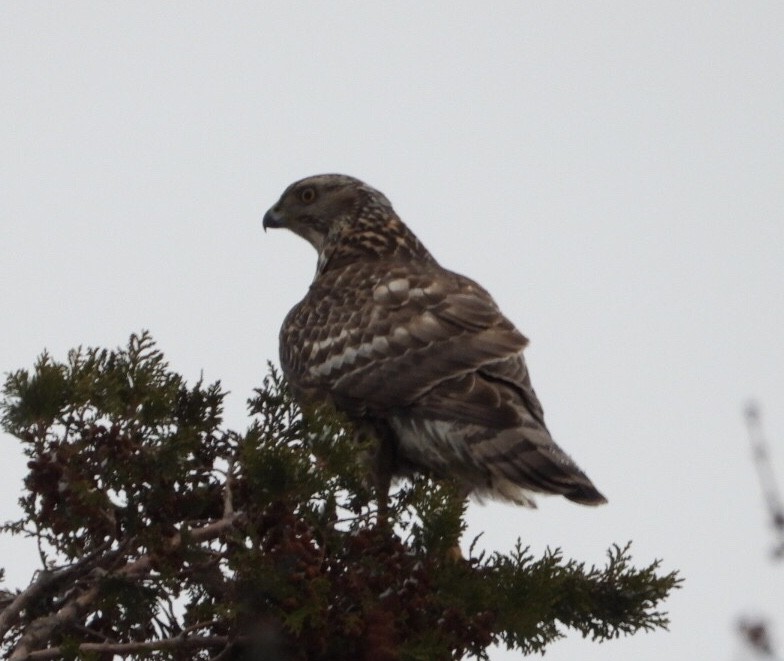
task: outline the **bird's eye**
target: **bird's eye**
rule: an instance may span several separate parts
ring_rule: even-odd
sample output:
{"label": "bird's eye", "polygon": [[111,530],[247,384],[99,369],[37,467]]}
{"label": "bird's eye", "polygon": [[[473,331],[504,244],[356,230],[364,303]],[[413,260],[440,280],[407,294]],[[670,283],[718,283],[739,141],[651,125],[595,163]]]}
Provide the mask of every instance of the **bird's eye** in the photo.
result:
{"label": "bird's eye", "polygon": [[308,204],[314,201],[316,197],[316,192],[314,188],[310,187],[306,187],[300,191],[299,196],[302,203]]}

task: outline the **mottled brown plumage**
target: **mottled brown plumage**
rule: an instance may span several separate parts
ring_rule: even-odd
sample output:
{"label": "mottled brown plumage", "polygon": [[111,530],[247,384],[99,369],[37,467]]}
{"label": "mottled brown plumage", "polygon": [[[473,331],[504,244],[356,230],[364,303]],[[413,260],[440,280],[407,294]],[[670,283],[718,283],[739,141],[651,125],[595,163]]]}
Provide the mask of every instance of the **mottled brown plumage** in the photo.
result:
{"label": "mottled brown plumage", "polygon": [[542,408],[532,387],[522,352],[528,341],[500,311],[491,296],[474,281],[442,268],[401,220],[383,194],[353,177],[332,174],[310,177],[290,185],[264,218],[264,227],[284,227],[307,239],[318,251],[317,273],[305,298],[288,313],[280,333],[281,366],[297,398],[304,402],[329,402],[374,434],[380,444],[375,470],[378,487],[385,493],[391,477],[415,471],[456,479],[467,492],[533,506],[531,492],[559,494],[579,503],[594,505],[606,502],[588,478],[554,442],[544,423]]}

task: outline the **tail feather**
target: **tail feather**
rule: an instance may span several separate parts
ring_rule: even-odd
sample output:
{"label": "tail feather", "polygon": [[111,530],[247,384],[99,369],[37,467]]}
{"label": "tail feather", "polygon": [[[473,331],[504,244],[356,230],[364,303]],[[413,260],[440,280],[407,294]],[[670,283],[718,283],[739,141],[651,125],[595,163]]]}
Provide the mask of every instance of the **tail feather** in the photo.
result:
{"label": "tail feather", "polygon": [[533,507],[532,493],[561,495],[574,502],[586,505],[599,505],[607,501],[570,457],[557,446],[545,428],[519,427],[497,430],[459,421],[434,420],[403,416],[391,419],[391,426],[398,438],[400,452],[412,465],[421,467],[438,476],[451,477],[463,483],[467,491],[481,498],[485,496]]}

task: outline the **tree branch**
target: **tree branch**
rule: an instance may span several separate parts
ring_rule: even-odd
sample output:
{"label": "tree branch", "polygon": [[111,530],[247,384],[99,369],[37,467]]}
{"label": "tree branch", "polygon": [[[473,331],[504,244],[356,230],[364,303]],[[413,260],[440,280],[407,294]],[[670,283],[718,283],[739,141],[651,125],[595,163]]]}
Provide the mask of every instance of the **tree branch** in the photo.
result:
{"label": "tree branch", "polygon": [[[57,658],[57,655],[50,657],[34,657],[36,650],[44,641],[48,640],[55,629],[78,618],[100,594],[100,585],[96,583],[85,591],[71,598],[55,613],[39,618],[29,624],[10,657],[10,661],[20,661],[33,658]],[[207,541],[215,538],[234,525],[243,514],[237,513],[189,531],[189,538],[196,542]],[[109,575],[131,577],[150,573],[153,559],[150,554],[145,554],[138,559],[125,565]],[[167,541],[168,550],[176,550],[182,544],[182,535],[178,533]],[[41,590],[48,582],[40,586],[18,609],[16,613]],[[89,645],[102,645],[105,643],[92,643]],[[35,584],[22,594],[27,593]]]}
{"label": "tree branch", "polygon": [[[183,649],[215,647],[226,646],[229,638],[225,636],[193,636],[179,635],[175,637],[153,641],[148,641],[121,643],[106,642],[98,643],[83,643],[78,646],[78,651],[85,653],[107,653],[124,655],[148,651],[171,649]],[[35,660],[58,659],[63,657],[64,650],[60,647],[56,647],[32,652],[23,658],[31,661]]]}
{"label": "tree branch", "polygon": [[[53,570],[40,570],[38,577],[24,590],[17,595],[9,605],[0,612],[0,639],[9,630],[20,613],[43,592],[55,583],[67,580],[72,583],[76,576],[91,569],[102,560],[106,558],[101,555],[106,551],[107,545],[72,564]],[[116,555],[116,551],[112,556]]]}

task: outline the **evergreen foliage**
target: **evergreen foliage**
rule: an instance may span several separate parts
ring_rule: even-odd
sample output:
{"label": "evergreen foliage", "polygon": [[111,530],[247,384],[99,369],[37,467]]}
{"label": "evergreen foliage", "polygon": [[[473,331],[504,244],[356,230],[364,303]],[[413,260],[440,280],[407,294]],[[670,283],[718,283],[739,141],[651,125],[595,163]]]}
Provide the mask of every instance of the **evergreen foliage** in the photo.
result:
{"label": "evergreen foliage", "polygon": [[510,554],[475,555],[457,560],[449,555],[463,531],[464,503],[445,485],[421,477],[406,483],[393,495],[388,521],[379,524],[358,445],[349,425],[333,413],[301,414],[274,368],[250,401],[251,425],[244,434],[224,428],[222,420],[223,391],[219,383],[189,385],[171,370],[149,334],[132,335],[125,349],[75,349],[62,364],[43,353],[31,373],[22,369],[7,376],[1,409],[3,428],[20,441],[29,460],[21,501],[23,517],[2,526],[1,532],[32,537],[37,543],[42,566],[26,589],[0,597],[1,652],[9,659],[278,659],[485,659],[488,646],[497,642],[526,653],[541,652],[568,627],[598,641],[668,625],[660,604],[680,582],[675,573],[660,573],[658,561],[640,569],[632,566],[628,546],[611,546],[605,566],[588,568],[555,550],[538,559],[519,544]]}

